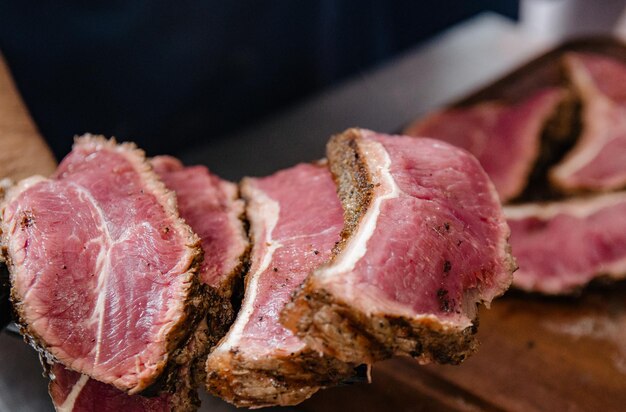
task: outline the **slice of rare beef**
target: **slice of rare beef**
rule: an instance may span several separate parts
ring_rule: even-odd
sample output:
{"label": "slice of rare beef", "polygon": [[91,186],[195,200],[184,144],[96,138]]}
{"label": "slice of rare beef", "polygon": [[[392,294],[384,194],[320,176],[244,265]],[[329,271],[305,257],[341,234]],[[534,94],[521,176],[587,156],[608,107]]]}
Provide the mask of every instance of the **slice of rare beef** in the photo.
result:
{"label": "slice of rare beef", "polygon": [[239,198],[238,186],[234,183],[223,180],[213,174],[204,166],[196,166],[184,167],[180,161],[170,156],[158,156],[151,160],[153,168],[169,189],[175,192],[181,217],[186,221],[200,238],[204,256],[198,273],[200,281],[209,287],[211,294],[208,313],[210,344],[214,345],[227,331],[234,318],[240,303],[242,284],[242,275],[246,268],[249,243],[243,220],[245,202]]}
{"label": "slice of rare beef", "polygon": [[[186,358],[178,359],[179,369],[172,393],[162,394],[156,398],[146,398],[139,395],[129,395],[111,386],[81,376],[56,364],[52,369],[50,393],[57,409],[71,410],[77,412],[93,410],[88,408],[94,401],[107,410],[149,410],[180,411],[195,410],[199,402],[195,389],[204,379],[204,364],[207,352],[226,332],[235,315],[231,299],[235,299],[234,305],[239,306],[233,291],[241,279],[248,248],[247,234],[241,218],[244,212],[244,201],[239,199],[237,185],[223,180],[212,174],[203,166],[184,167],[180,161],[170,156],[159,156],[150,160],[153,168],[167,187],[175,193],[180,214],[200,238],[202,247],[205,252],[198,274],[200,281],[209,287],[209,307],[207,319],[211,326],[204,321],[195,333],[194,346],[188,348]],[[66,397],[58,394],[69,394],[72,390],[80,391],[81,395],[75,395],[66,402]],[[70,402],[75,409],[67,409]]]}
{"label": "slice of rare beef", "polygon": [[247,214],[251,227],[252,249],[250,270],[247,276],[244,300],[237,318],[229,332],[209,356],[207,362],[207,389],[212,393],[239,406],[291,405],[301,402],[322,387],[334,384],[353,373],[353,368],[310,349],[307,345],[279,323],[279,314],[293,292],[312,269],[327,261],[342,229],[342,210],[331,175],[324,165],[301,164],[265,178],[245,178],[242,184],[242,194],[247,202]]}
{"label": "slice of rare beef", "polygon": [[605,56],[585,53],[573,53],[567,55],[564,59],[567,74],[582,102],[582,133],[575,146],[560,163],[553,167],[550,174],[552,182],[563,190],[570,192],[579,191],[605,191],[626,187],[626,64]]}
{"label": "slice of rare beef", "polygon": [[566,97],[566,92],[558,88],[548,88],[536,92],[518,104],[508,105],[497,102],[488,102],[469,107],[444,109],[414,123],[405,130],[405,134],[413,136],[436,138],[466,149],[476,157],[492,180],[503,203],[521,195],[528,183],[533,169],[540,155],[542,142],[542,132]]}
{"label": "slice of rare beef", "polygon": [[400,136],[389,136],[362,129],[351,129],[329,140],[327,153],[345,213],[342,239],[331,262],[312,272],[282,314],[282,322],[315,349],[348,362],[372,362],[394,355],[410,355],[425,362],[432,360],[443,363],[459,363],[475,350],[477,303],[488,303],[508,288],[515,266],[507,241],[509,232],[493,185],[475,158],[465,151],[438,140]]}
{"label": "slice of rare beef", "polygon": [[95,411],[110,412],[124,411],[129,412],[168,412],[172,410],[171,403],[172,395],[166,394],[150,398],[139,395],[130,395],[110,385],[91,379],[87,375],[83,375],[66,368],[62,364],[55,363],[50,369],[48,373],[51,379],[49,386],[49,391],[55,407],[58,412],[91,412]]}
{"label": "slice of rare beef", "polygon": [[207,344],[207,323],[203,320],[185,349],[176,360],[178,364],[172,390],[150,397],[139,395],[130,395],[114,387],[68,369],[58,363],[44,360],[46,373],[50,379],[49,392],[55,408],[58,412],[90,412],[94,411],[115,412],[119,411],[138,412],[144,411],[149,412],[192,412],[197,410],[200,404],[197,392],[198,382],[196,378],[197,371],[193,369],[198,366],[194,356],[205,348]]}
{"label": "slice of rare beef", "polygon": [[626,277],[626,191],[589,197],[543,204],[530,204],[506,207],[505,211],[511,231],[511,246],[521,268],[514,275],[514,286],[525,290],[553,294],[571,293],[578,290],[597,277],[620,279]]}
{"label": "slice of rare beef", "polygon": [[141,151],[131,144],[116,144],[111,140],[88,135],[77,140],[72,151],[62,162],[53,178],[31,177],[9,190],[0,210],[3,248],[11,274],[13,303],[23,334],[47,358],[132,394],[161,386],[176,370],[175,360],[184,355],[185,348],[197,324],[205,315],[205,294],[196,274],[202,255],[198,238],[178,215],[175,197],[154,174]]}

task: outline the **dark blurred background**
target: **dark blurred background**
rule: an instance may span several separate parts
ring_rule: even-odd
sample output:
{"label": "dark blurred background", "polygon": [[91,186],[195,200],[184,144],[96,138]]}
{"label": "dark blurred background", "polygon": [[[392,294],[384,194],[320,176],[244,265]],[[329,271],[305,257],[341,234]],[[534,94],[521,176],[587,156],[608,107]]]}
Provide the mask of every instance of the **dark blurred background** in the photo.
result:
{"label": "dark blurred background", "polygon": [[390,0],[323,0],[157,1],[152,0],[120,1],[85,2],[0,1],[0,46],[24,99],[41,131],[59,158],[68,152],[74,135],[89,132],[116,136],[121,140],[134,140],[150,154],[177,153],[222,138],[347,77],[376,65],[463,20],[488,9],[515,19],[518,12],[518,0],[448,0],[442,1]]}

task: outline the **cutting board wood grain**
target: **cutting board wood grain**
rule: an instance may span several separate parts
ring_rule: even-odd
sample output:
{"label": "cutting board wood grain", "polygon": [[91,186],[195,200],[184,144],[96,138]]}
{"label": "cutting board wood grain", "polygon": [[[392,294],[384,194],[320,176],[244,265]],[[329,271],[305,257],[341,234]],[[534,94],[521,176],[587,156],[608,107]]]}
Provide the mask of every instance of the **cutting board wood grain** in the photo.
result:
{"label": "cutting board wood grain", "polygon": [[56,166],[56,162],[50,150],[41,136],[30,116],[26,107],[18,93],[8,68],[0,53],[0,178],[6,177],[17,180],[36,174],[48,175],[53,172]]}

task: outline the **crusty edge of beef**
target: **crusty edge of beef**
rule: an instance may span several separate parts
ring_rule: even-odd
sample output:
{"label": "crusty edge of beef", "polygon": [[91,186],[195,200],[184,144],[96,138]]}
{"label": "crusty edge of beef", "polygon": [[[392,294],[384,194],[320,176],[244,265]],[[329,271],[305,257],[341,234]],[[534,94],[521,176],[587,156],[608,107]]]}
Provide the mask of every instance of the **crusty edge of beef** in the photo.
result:
{"label": "crusty edge of beef", "polygon": [[[103,136],[86,134],[75,138],[75,145],[91,145],[95,148],[105,148],[123,154],[142,177],[143,181],[168,214],[173,217],[173,226],[178,228],[186,242],[188,265],[180,275],[187,279],[186,297],[183,303],[183,314],[178,322],[174,324],[166,338],[166,356],[158,364],[150,378],[139,379],[134,388],[118,388],[132,394],[160,392],[171,380],[171,376],[176,369],[176,358],[180,356],[200,321],[205,317],[209,305],[206,289],[199,281],[197,273],[203,258],[203,252],[200,245],[200,239],[179,215],[175,196],[158,177],[147,160],[144,151],[138,148],[134,143],[126,142],[118,144],[114,138],[108,139]],[[26,323],[20,309],[23,304],[12,286],[11,298],[18,326],[26,342],[36,349],[45,358],[62,363],[47,351],[45,343]],[[5,205],[22,192],[17,185],[16,190],[11,189],[0,207],[1,212]],[[17,271],[3,247],[3,252],[13,279]]]}
{"label": "crusty edge of beef", "polygon": [[306,280],[287,310],[282,313],[281,320],[288,329],[292,330],[310,346],[340,360],[351,361],[359,359],[368,364],[397,355],[404,355],[413,357],[424,363],[432,361],[444,364],[459,364],[476,351],[478,346],[476,336],[478,320],[474,320],[472,325],[463,329],[449,327],[432,317],[410,318],[376,313],[368,315],[351,307],[322,286],[316,284],[315,277],[311,277]]}
{"label": "crusty edge of beef", "polygon": [[252,249],[252,242],[249,235],[250,225],[246,213],[246,199],[242,196],[239,184],[227,182],[233,184],[236,189],[233,196],[229,200],[232,205],[237,202],[241,202],[241,210],[237,218],[240,224],[240,235],[245,244],[245,248],[239,256],[237,263],[223,279],[218,289],[219,294],[229,301],[230,310],[234,312],[231,317],[230,323],[226,325],[226,329],[222,335],[228,331],[228,327],[233,323],[240,306],[243,299],[244,287],[244,279],[250,267],[250,257]]}
{"label": "crusty edge of beef", "polygon": [[369,208],[374,197],[375,186],[372,182],[366,165],[362,159],[363,155],[358,145],[358,140],[361,135],[361,129],[351,128],[340,134],[332,136],[327,145],[327,155],[330,170],[337,185],[337,191],[344,210],[344,227],[341,233],[341,239],[333,251],[334,255],[339,253],[356,230],[361,220]]}
{"label": "crusty edge of beef", "polygon": [[574,144],[579,129],[578,118],[580,107],[577,97],[570,90],[559,86],[560,96],[552,111],[544,116],[540,130],[540,137],[537,142],[537,155],[530,168],[526,180],[516,195],[507,199],[502,203],[511,204],[547,198],[556,199],[563,195],[550,184],[548,174],[550,167],[560,160]]}
{"label": "crusty edge of beef", "polygon": [[[477,350],[478,343],[475,337],[479,319],[474,319],[471,326],[464,328],[453,327],[433,317],[410,318],[376,313],[368,315],[352,307],[317,282],[314,270],[294,294],[294,298],[281,313],[281,322],[313,348],[343,361],[353,362],[357,359],[369,364],[396,355],[408,355],[425,363],[432,360],[441,363],[458,364]],[[364,131],[353,128],[331,138],[327,146],[327,153],[331,171],[338,187],[338,194],[344,208],[344,228],[341,235],[342,239],[334,250],[335,257],[340,253],[354,232],[373,200],[375,187],[358,143]],[[504,238],[503,255],[512,272],[517,266],[510,252],[510,244]],[[491,195],[498,200],[495,188],[491,184]]]}
{"label": "crusty edge of beef", "polygon": [[[355,376],[354,366],[324,355],[305,346],[297,352],[254,359],[246,359],[236,349],[221,353],[212,353],[207,360],[205,367],[207,374],[205,383],[207,391],[239,407],[258,408],[268,406],[285,406],[299,404],[324,387],[336,385]],[[247,272],[250,268],[250,262],[253,241],[249,241],[244,267]],[[245,178],[239,185],[240,195],[247,205],[248,199],[241,194],[241,186],[247,184],[249,178]],[[246,212],[244,215],[249,239],[250,237],[250,224]],[[240,296],[246,291],[242,280]],[[250,280],[246,275],[245,284]],[[326,167],[326,163],[319,166]]]}
{"label": "crusty edge of beef", "polygon": [[268,406],[284,406],[295,405],[307,399],[319,390],[325,387],[336,385],[355,375],[354,365],[347,364],[306,347],[300,351],[282,356],[275,356],[252,359],[245,359],[235,350],[212,356],[207,364],[208,373],[206,387],[209,392],[239,407],[258,408]]}
{"label": "crusty edge of beef", "polygon": [[572,97],[575,111],[572,116],[570,132],[566,146],[562,147],[558,157],[553,158],[548,166],[547,174],[547,180],[555,196],[539,198],[535,200],[556,200],[575,195],[584,195],[596,192],[605,192],[622,189],[624,187],[582,187],[578,185],[572,185],[567,182],[567,177],[562,178],[556,173],[561,167],[569,162],[571,157],[577,156],[581,152],[585,152],[586,142],[582,140],[586,135],[588,117],[586,113],[591,102],[597,98],[594,92],[590,90],[588,86],[579,82],[576,78],[577,53],[570,52],[562,56],[560,62],[560,69],[563,80]]}

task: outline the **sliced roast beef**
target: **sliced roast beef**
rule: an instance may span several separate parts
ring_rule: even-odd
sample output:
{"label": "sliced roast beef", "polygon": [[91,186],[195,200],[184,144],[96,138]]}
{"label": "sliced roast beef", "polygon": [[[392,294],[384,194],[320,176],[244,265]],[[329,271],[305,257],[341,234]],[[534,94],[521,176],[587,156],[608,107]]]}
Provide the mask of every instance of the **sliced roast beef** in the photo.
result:
{"label": "sliced roast beef", "polygon": [[493,185],[475,158],[463,150],[437,140],[378,134],[367,130],[351,129],[331,139],[327,147],[327,153],[345,213],[342,239],[331,262],[313,271],[282,314],[282,322],[315,349],[348,362],[371,362],[394,355],[409,355],[426,362],[458,363],[475,350],[477,303],[488,303],[508,288],[515,266],[507,241],[509,232]]}
{"label": "sliced roast beef", "polygon": [[567,95],[564,91],[558,88],[549,88],[538,91],[520,103],[508,105],[497,102],[488,102],[469,107],[445,109],[432,114],[408,127],[405,133],[412,136],[437,138],[467,150],[477,157],[483,167],[492,180],[503,202],[516,198],[524,191],[534,167],[540,155],[542,133],[549,120],[555,115],[557,109]]}
{"label": "sliced roast beef", "polygon": [[197,324],[205,315],[205,295],[196,274],[202,255],[198,238],[178,215],[175,197],[153,173],[142,152],[130,144],[118,144],[100,137],[86,136],[77,140],[72,151],[62,162],[52,178],[35,177],[24,180],[9,190],[0,210],[3,247],[11,274],[13,303],[24,335],[47,358],[132,394],[163,384],[176,373]]}
{"label": "sliced roast beef", "polygon": [[[210,297],[208,316],[210,327],[204,321],[196,332],[193,344],[186,352],[188,357],[178,360],[180,366],[172,393],[159,395],[155,398],[146,398],[139,395],[129,395],[111,386],[89,379],[56,364],[52,368],[50,392],[56,408],[78,412],[94,410],[89,408],[96,404],[107,410],[153,411],[175,411],[195,410],[198,403],[195,389],[202,379],[195,375],[204,375],[204,359],[209,348],[223,336],[234,319],[233,299],[233,290],[241,278],[248,246],[247,236],[241,217],[244,212],[243,200],[238,199],[238,185],[223,180],[212,174],[203,166],[184,167],[180,161],[170,156],[159,156],[151,160],[152,167],[169,189],[175,192],[178,204],[179,213],[200,237],[204,255],[198,274],[200,281],[209,287]],[[81,394],[70,397],[66,404],[67,395],[73,390]],[[67,409],[71,401],[75,409]]]}
{"label": "sliced roast beef", "polygon": [[184,167],[181,162],[171,156],[158,156],[151,161],[155,170],[167,187],[175,192],[180,214],[200,238],[204,256],[199,271],[200,281],[209,287],[212,297],[209,307],[208,321],[211,344],[215,344],[227,331],[235,316],[235,311],[239,305],[242,275],[246,265],[249,243],[242,218],[244,213],[244,201],[238,198],[238,185],[226,181],[211,173],[203,166]]}
{"label": "sliced roast beef", "polygon": [[616,193],[543,204],[532,204],[506,207],[505,211],[512,234],[511,239],[512,248],[520,267],[514,278],[514,285],[521,289],[551,294],[563,294],[578,290],[596,277],[608,277],[617,279],[626,277],[626,192]]}
{"label": "sliced roast beef", "polygon": [[281,310],[292,294],[311,270],[328,260],[342,228],[342,209],[336,194],[335,185],[327,168],[319,165],[302,164],[265,178],[246,178],[242,184],[242,194],[247,201],[247,214],[251,227],[252,249],[250,270],[247,276],[244,300],[237,318],[229,332],[209,356],[207,362],[207,389],[218,396],[239,406],[289,405],[298,403],[310,396],[320,388],[334,383],[352,373],[352,368],[345,364],[319,354],[281,325],[278,318]]}
{"label": "sliced roast beef", "polygon": [[564,191],[604,191],[626,187],[626,65],[608,57],[584,53],[573,53],[564,58],[567,74],[582,101],[582,133],[574,149],[557,165],[551,171],[551,180]]}
{"label": "sliced roast beef", "polygon": [[207,346],[209,332],[206,321],[202,321],[186,347],[175,360],[177,366],[172,390],[150,397],[139,395],[130,395],[112,386],[93,379],[66,368],[61,364],[44,360],[47,373],[50,379],[49,392],[56,410],[60,412],[125,411],[131,412],[154,411],[171,412],[192,412],[197,410],[200,404],[197,392],[197,354],[202,352]]}
{"label": "sliced roast beef", "polygon": [[66,368],[60,364],[55,364],[51,368],[49,374],[52,380],[49,386],[49,391],[57,412],[91,412],[95,411],[110,412],[124,411],[129,412],[170,412],[172,395],[165,395],[149,398],[138,395],[129,395],[110,385],[91,379],[86,375],[82,375]]}

